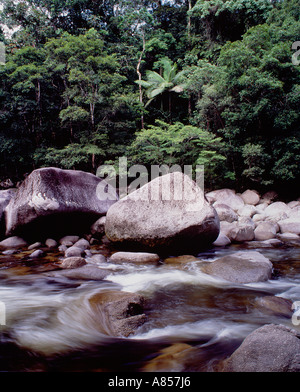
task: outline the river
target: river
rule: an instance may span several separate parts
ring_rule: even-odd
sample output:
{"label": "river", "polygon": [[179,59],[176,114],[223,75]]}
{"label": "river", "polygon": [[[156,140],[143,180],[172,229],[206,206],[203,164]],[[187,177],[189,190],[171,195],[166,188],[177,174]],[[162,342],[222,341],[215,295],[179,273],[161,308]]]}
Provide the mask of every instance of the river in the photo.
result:
{"label": "river", "polygon": [[[34,261],[28,259],[28,251],[9,256],[0,255],[0,300],[5,309],[0,327],[0,371],[42,371],[150,371],[154,370],[210,372],[217,371],[219,363],[236,349],[247,335],[260,326],[271,323],[287,325],[295,329],[300,328],[292,324],[292,319],[257,307],[257,298],[274,295],[295,301],[300,301],[300,243],[274,248],[262,248],[256,249],[271,260],[274,268],[271,281],[250,284],[235,284],[204,274],[199,267],[221,256],[249,249],[248,245],[234,245],[224,248],[212,248],[197,255],[197,259],[179,267],[173,264],[143,265],[98,263],[97,267],[110,272],[104,281],[67,279],[68,278],[50,273],[57,270],[58,253],[48,253],[45,258]],[[147,321],[129,338],[119,338],[108,336],[95,322],[88,299],[95,293],[111,289],[138,293],[144,296]],[[91,251],[109,254],[109,250],[94,246]]]}

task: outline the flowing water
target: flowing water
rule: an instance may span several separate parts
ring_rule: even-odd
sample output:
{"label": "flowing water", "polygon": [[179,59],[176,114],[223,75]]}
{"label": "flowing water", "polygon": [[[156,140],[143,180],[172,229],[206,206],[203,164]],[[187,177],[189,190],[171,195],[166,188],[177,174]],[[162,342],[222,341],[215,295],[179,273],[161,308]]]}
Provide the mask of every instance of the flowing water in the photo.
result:
{"label": "flowing water", "polygon": [[[276,295],[293,301],[300,301],[300,244],[296,243],[277,248],[265,248],[257,249],[272,261],[274,269],[272,279],[265,282],[249,284],[235,284],[201,273],[200,265],[225,255],[247,249],[245,245],[211,249],[198,255],[196,260],[178,266],[161,262],[156,265],[143,265],[98,263],[97,267],[109,273],[104,281],[72,279],[53,273],[58,268],[56,263],[61,255],[53,253],[38,261],[30,261],[26,252],[8,256],[0,255],[0,299],[2,306],[0,333],[0,371],[153,371],[157,370],[176,371],[217,371],[219,364],[237,348],[245,337],[258,327],[269,323],[284,324],[297,330],[290,317],[272,312],[257,306],[257,299],[265,296]],[[92,294],[108,290],[117,290],[138,293],[144,296],[147,320],[134,334],[127,338],[110,337],[100,319],[96,322],[89,301]],[[92,252],[104,252],[101,248],[93,247]]]}

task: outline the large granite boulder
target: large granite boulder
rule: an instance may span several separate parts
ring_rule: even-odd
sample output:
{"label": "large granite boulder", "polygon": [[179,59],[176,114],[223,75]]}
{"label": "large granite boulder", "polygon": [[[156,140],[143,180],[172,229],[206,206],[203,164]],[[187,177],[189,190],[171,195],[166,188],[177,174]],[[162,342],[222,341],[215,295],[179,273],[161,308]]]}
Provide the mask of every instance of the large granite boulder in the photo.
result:
{"label": "large granite boulder", "polygon": [[257,329],[248,336],[246,338],[238,349],[225,361],[223,369],[224,372],[300,372],[300,343],[299,334],[295,331],[285,326],[281,325],[269,324]]}
{"label": "large granite boulder", "polygon": [[272,270],[273,266],[269,259],[268,259],[259,252],[255,251],[241,251],[230,255],[222,257],[214,261],[207,264],[202,268],[203,272],[211,275],[234,283],[243,284],[265,281],[271,278]]}
{"label": "large granite boulder", "polygon": [[[10,201],[5,210],[6,222],[6,235],[20,235],[25,238],[29,236],[35,238],[42,237],[58,239],[66,233],[82,234],[89,230],[92,223],[107,212],[108,208],[117,200],[116,194],[113,194],[105,200],[99,199],[98,184],[105,185],[105,181],[90,173],[73,170],[66,170],[50,167],[35,170],[28,176],[18,189],[14,196]],[[109,189],[109,192],[114,192]]]}
{"label": "large granite boulder", "polygon": [[183,251],[202,248],[209,245],[215,241],[219,233],[219,219],[215,210],[207,201],[201,188],[187,176],[180,172],[176,172],[156,178],[111,206],[106,215],[105,230],[107,238],[120,246],[138,249],[150,249],[174,251]]}

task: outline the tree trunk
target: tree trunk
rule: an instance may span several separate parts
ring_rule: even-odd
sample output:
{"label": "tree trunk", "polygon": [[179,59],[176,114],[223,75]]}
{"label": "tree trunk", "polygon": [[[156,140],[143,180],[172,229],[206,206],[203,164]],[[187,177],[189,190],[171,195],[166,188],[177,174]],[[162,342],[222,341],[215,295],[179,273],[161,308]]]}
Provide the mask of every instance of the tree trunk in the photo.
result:
{"label": "tree trunk", "polygon": [[[142,34],[143,46],[142,51],[139,58],[137,66],[137,72],[139,81],[143,80],[142,79],[142,76],[140,71],[140,67],[143,55],[145,51],[145,38],[144,33],[142,30]],[[143,100],[142,87],[143,86],[139,85],[139,100],[142,105],[143,105]],[[142,112],[141,119],[141,128],[144,129],[144,116]]]}

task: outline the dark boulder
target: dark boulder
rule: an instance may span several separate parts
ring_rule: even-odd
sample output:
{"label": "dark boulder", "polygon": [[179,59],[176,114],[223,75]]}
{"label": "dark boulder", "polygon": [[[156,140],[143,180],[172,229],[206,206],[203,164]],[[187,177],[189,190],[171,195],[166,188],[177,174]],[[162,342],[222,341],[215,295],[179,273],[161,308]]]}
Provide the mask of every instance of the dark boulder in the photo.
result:
{"label": "dark boulder", "polygon": [[50,167],[35,170],[30,174],[20,186],[14,196],[10,201],[5,210],[6,224],[6,235],[19,235],[25,238],[31,237],[45,239],[50,237],[56,239],[58,239],[69,232],[74,234],[81,235],[88,231],[92,223],[100,217],[106,214],[107,210],[117,199],[115,192],[109,189],[110,195],[106,200],[101,200],[99,189],[107,185],[105,181],[90,173],[73,170],[66,170]]}

